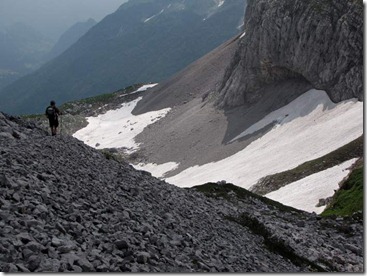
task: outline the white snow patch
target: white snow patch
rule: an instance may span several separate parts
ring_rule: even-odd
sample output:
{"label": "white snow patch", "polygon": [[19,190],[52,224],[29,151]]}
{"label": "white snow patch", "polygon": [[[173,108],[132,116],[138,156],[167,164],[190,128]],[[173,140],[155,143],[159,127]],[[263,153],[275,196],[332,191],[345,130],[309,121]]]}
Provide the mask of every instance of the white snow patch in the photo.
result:
{"label": "white snow patch", "polygon": [[145,127],[155,122],[166,115],[170,110],[170,108],[163,109],[158,111],[154,111],[135,116],[131,112],[142,98],[141,96],[135,100],[121,105],[121,108],[109,111],[96,117],[87,117],[88,125],[84,128],[74,133],[74,137],[95,148],[120,148],[124,147],[130,149],[130,152],[137,150],[139,145],[134,142],[135,136],[142,132]]}
{"label": "white snow patch", "polygon": [[244,37],[246,33],[245,31],[241,34],[240,39]]}
{"label": "white snow patch", "polygon": [[189,187],[209,182],[215,182],[223,180],[244,188],[248,188],[257,183],[259,179],[265,176],[292,169],[305,162],[322,156],[335,150],[357,138],[363,134],[363,103],[356,100],[349,100],[336,104],[332,103],[325,91],[313,90],[307,92],[283,108],[273,112],[245,131],[239,137],[253,132],[276,120],[277,125],[263,136],[253,142],[243,150],[225,159],[200,166],[191,167],[172,177],[165,179],[170,183],[182,187]]}
{"label": "white snow patch", "polygon": [[146,90],[155,86],[159,84],[158,83],[154,83],[152,84],[148,84],[141,86],[138,90],[134,91],[137,92],[146,91]]}
{"label": "white snow patch", "polygon": [[303,94],[291,103],[277,110],[270,113],[261,120],[254,124],[239,135],[231,140],[231,142],[256,132],[256,131],[260,130],[270,124],[274,123],[276,127],[294,120],[300,117],[304,117],[311,113],[318,108],[321,109],[330,109],[334,108],[337,104],[332,103],[329,98],[324,91],[312,90],[307,93]]}
{"label": "white snow patch", "polygon": [[145,23],[154,18],[158,16],[163,13],[165,9],[162,9],[159,13],[152,16],[144,20],[144,24]]}
{"label": "white snow patch", "polygon": [[144,170],[149,172],[155,177],[159,178],[164,177],[165,174],[175,169],[179,166],[179,163],[173,162],[169,162],[167,163],[162,164],[148,163],[149,164],[140,163],[136,165],[132,164],[133,167],[138,170]]}
{"label": "white snow patch", "polygon": [[329,197],[333,195],[335,190],[339,190],[339,183],[348,175],[350,166],[358,159],[354,158],[339,165],[314,174],[287,185],[277,190],[267,194],[265,196],[286,205],[299,209],[319,214],[324,210],[326,206],[316,207],[316,206],[320,199]]}
{"label": "white snow patch", "polygon": [[139,92],[146,91],[146,90],[155,86],[159,84],[157,83],[153,83],[155,84],[148,84],[144,85],[135,91],[133,92],[121,95],[118,97],[123,97],[134,94]]}
{"label": "white snow patch", "polygon": [[220,7],[224,4],[225,0],[220,0],[218,4],[218,7]]}
{"label": "white snow patch", "polygon": [[[242,19],[242,23],[238,26],[237,27],[238,30],[242,30],[244,25],[243,21]],[[243,33],[242,36],[240,37],[241,39],[244,35]]]}

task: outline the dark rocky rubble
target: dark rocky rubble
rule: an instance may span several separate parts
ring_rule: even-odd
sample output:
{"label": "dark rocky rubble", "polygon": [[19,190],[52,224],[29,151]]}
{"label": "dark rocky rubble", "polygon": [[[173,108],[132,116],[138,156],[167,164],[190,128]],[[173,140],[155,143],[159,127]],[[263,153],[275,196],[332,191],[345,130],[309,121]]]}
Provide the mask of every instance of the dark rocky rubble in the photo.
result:
{"label": "dark rocky rubble", "polygon": [[149,173],[134,170],[130,165],[107,159],[102,153],[69,136],[50,137],[32,124],[0,113],[0,270],[7,272],[80,272],[84,271],[179,272],[209,271],[214,272],[258,272],[363,271],[363,223],[357,220],[327,219],[303,212],[280,210],[276,207],[251,196],[240,200],[233,196],[233,200],[213,199],[193,190],[181,189],[152,177]]}

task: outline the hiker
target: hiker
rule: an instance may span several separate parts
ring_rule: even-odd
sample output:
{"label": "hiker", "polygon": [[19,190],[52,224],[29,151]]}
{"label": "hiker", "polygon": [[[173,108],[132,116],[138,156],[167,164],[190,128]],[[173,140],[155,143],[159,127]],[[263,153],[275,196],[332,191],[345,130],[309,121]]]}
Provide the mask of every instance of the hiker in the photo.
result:
{"label": "hiker", "polygon": [[57,132],[57,128],[59,124],[58,120],[58,116],[62,114],[60,110],[56,107],[55,101],[52,100],[50,103],[50,106],[47,107],[45,113],[49,120],[49,125],[51,129],[52,136],[55,136]]}

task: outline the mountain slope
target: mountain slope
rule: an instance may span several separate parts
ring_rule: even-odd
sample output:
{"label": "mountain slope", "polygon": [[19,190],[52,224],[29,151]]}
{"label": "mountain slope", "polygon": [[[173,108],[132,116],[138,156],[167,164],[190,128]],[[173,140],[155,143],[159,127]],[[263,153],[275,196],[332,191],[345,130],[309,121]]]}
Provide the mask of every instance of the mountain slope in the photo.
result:
{"label": "mountain slope", "polygon": [[66,50],[72,45],[80,38],[91,28],[97,23],[94,19],[90,19],[84,22],[80,22],[76,23],[72,26],[65,32],[61,35],[59,39],[53,47],[48,55],[49,60],[59,55]]}
{"label": "mountain slope", "polygon": [[363,223],[353,220],[334,220],[317,217],[312,214],[293,210],[238,189],[233,195],[230,185],[220,185],[216,190],[227,188],[227,200],[206,197],[194,190],[181,189],[152,177],[148,173],[135,170],[127,164],[108,159],[100,152],[69,136],[55,137],[48,136],[34,125],[0,113],[0,138],[2,146],[0,160],[0,235],[0,269],[6,272],[211,272],[302,272],[340,271],[363,272]]}
{"label": "mountain slope", "polygon": [[[231,57],[237,57],[249,36],[238,35],[188,67],[170,79],[161,83],[146,93],[129,115],[142,116],[148,112],[171,108],[169,112],[158,121],[146,127],[134,140],[140,146],[134,157],[134,165],[138,168],[152,172],[155,176],[165,178],[167,182],[183,187],[189,187],[207,182],[228,181],[240,187],[249,188],[266,176],[291,170],[308,161],[320,158],[342,147],[363,135],[363,104],[347,92],[344,96],[351,99],[334,103],[326,91],[313,89],[313,83],[303,78],[282,78],[269,83],[265,83],[255,91],[259,97],[256,101],[246,103],[239,101],[239,106],[218,109],[218,100],[222,99],[221,82],[226,79],[228,71],[232,69]],[[313,187],[315,198],[299,208],[320,213],[326,206],[319,206],[319,200],[332,196],[342,178],[347,175],[350,166],[359,155],[336,163],[333,168],[336,178],[327,181],[326,170],[313,173],[312,178],[317,177]],[[106,146],[109,136],[97,137],[92,128],[101,124],[108,128],[108,123],[98,118],[93,118],[93,125],[88,126],[81,132],[74,135],[88,144],[85,133],[94,137],[92,146],[101,140]],[[252,9],[261,9],[262,5],[255,1],[250,3]],[[279,6],[271,6],[270,10],[263,10],[264,13],[275,13]],[[360,43],[358,34],[349,42],[353,45]],[[319,182],[328,181],[323,190],[318,188]],[[240,82],[234,74],[230,79],[235,82]],[[246,60],[242,59],[239,64],[246,64]],[[298,180],[311,182],[304,177]],[[125,147],[122,143],[114,147]],[[289,199],[294,196],[288,192]],[[305,196],[300,194],[299,201]],[[361,73],[356,71],[356,77]]]}
{"label": "mountain slope", "polygon": [[194,1],[190,0],[180,1],[160,1],[135,1],[122,5],[120,9],[105,18],[95,26],[75,44],[60,56],[50,62],[34,73],[25,77],[4,89],[0,93],[1,98],[0,109],[15,114],[23,114],[42,111],[51,97],[59,103],[69,100],[78,99],[116,90],[134,83],[143,83],[160,81],[172,75],[228,39],[237,33],[242,20],[246,0],[226,1],[220,6],[217,1],[212,0]]}

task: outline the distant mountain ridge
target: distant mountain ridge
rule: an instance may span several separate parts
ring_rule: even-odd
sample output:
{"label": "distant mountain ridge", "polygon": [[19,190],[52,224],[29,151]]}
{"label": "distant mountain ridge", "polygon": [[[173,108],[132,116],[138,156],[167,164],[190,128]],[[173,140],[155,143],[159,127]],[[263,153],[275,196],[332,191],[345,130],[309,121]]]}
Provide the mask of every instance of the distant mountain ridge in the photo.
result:
{"label": "distant mountain ridge", "polygon": [[59,102],[82,98],[113,91],[135,83],[158,82],[172,75],[238,33],[242,24],[246,1],[242,0],[229,1],[205,0],[200,1],[186,0],[169,1],[165,0],[149,1],[142,0],[125,3],[114,13],[106,17],[96,25],[76,43],[61,55],[44,66],[37,71],[23,78],[0,91],[1,102],[0,109],[13,114],[23,114],[40,112],[47,103],[52,98]]}
{"label": "distant mountain ridge", "polygon": [[91,18],[84,22],[78,22],[73,25],[67,30],[63,33],[48,55],[49,60],[50,59],[54,58],[66,50],[80,38],[91,28],[97,23],[94,19]]}
{"label": "distant mountain ridge", "polygon": [[4,27],[0,31],[0,88],[4,87],[16,78],[17,78],[36,69],[41,66],[47,53],[52,48],[52,41],[44,36],[36,30],[29,26],[22,23],[17,23]]}

